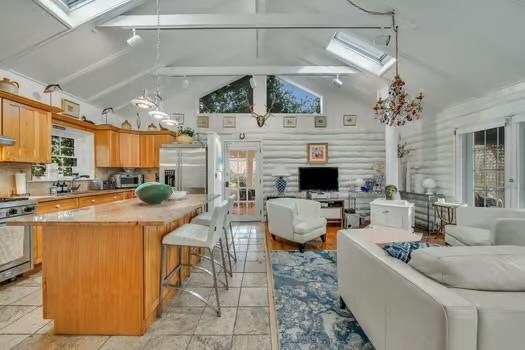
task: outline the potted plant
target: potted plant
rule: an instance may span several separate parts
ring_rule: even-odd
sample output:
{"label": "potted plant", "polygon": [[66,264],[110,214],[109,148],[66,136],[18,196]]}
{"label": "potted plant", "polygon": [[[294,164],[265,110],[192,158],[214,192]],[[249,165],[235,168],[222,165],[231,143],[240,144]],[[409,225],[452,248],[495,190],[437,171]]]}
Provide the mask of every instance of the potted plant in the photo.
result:
{"label": "potted plant", "polygon": [[193,137],[195,133],[195,132],[192,128],[186,127],[188,128],[180,127],[177,132],[176,142],[182,144],[191,144],[193,141]]}

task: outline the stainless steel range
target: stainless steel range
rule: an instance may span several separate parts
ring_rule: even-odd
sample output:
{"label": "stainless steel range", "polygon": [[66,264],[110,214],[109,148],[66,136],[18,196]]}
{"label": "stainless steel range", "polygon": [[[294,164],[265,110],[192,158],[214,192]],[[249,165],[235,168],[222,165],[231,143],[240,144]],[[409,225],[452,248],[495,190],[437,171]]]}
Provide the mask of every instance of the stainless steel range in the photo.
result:
{"label": "stainless steel range", "polygon": [[6,219],[13,217],[24,215],[33,214],[36,209],[36,201],[25,198],[0,198],[0,282],[13,278],[23,273],[33,269],[33,238],[31,226],[7,226]]}

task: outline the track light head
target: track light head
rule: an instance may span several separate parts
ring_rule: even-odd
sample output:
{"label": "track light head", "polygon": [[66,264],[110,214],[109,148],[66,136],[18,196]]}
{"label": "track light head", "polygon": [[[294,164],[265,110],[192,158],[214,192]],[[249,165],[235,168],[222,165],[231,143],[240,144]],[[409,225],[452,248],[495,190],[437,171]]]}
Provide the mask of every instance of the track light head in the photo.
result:
{"label": "track light head", "polygon": [[132,29],[132,36],[128,39],[127,40],[127,44],[131,47],[136,47],[142,44],[143,42],[143,38],[138,34],[137,34],[135,29]]}
{"label": "track light head", "polygon": [[332,79],[332,84],[337,87],[339,88],[342,87],[343,83],[342,79],[341,81],[338,74],[336,77]]}
{"label": "track light head", "polygon": [[185,77],[182,81],[182,87],[183,89],[187,89],[190,85],[190,81],[186,78]]}

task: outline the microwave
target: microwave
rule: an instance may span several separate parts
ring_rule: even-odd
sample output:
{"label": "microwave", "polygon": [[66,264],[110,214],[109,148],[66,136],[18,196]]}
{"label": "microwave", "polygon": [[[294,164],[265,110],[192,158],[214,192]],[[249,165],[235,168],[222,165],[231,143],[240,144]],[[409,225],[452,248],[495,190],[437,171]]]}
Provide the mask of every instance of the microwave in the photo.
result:
{"label": "microwave", "polygon": [[139,173],[128,173],[122,172],[124,173],[116,173],[111,176],[112,180],[115,185],[115,188],[136,188],[144,182],[144,175]]}

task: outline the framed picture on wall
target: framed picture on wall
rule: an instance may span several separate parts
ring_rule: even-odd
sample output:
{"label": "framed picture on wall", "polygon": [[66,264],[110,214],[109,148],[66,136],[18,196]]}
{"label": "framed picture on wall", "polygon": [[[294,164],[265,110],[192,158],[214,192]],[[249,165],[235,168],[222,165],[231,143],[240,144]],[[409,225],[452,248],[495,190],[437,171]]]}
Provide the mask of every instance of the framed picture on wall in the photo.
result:
{"label": "framed picture on wall", "polygon": [[357,115],[353,114],[343,115],[343,126],[356,126],[357,124]]}
{"label": "framed picture on wall", "polygon": [[209,128],[209,116],[205,115],[201,115],[197,116],[197,128],[200,128],[205,129]]}
{"label": "framed picture on wall", "polygon": [[62,114],[78,119],[80,116],[80,106],[79,104],[69,100],[63,98],[62,100],[61,107],[63,110]]}
{"label": "framed picture on wall", "polygon": [[171,119],[177,122],[179,126],[180,125],[184,125],[184,113],[172,113],[171,115]]}
{"label": "framed picture on wall", "polygon": [[236,117],[234,116],[224,116],[223,119],[223,128],[235,128],[236,126]]}
{"label": "framed picture on wall", "polygon": [[287,116],[283,117],[283,127],[286,128],[296,128],[297,126],[297,117],[293,116]]}
{"label": "framed picture on wall", "polygon": [[325,116],[315,116],[314,119],[314,124],[315,128],[326,128],[327,126],[327,117]]}
{"label": "framed picture on wall", "polygon": [[307,162],[310,164],[326,164],[328,161],[328,143],[311,143],[307,145]]}

